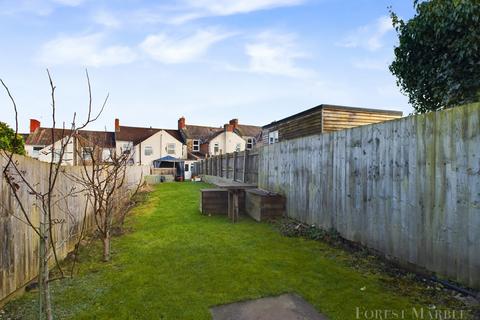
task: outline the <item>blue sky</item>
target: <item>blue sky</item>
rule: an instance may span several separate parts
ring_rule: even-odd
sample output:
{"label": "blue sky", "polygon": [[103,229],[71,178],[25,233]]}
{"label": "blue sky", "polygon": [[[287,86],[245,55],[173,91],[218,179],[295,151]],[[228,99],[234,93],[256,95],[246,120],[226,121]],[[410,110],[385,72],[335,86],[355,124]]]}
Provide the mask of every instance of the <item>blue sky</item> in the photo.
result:
{"label": "blue sky", "polygon": [[[46,126],[50,124],[49,86],[45,68],[49,68],[57,85],[58,120],[69,122],[74,111],[83,116],[86,110],[87,94],[84,70],[88,68],[93,87],[94,101],[98,107],[107,93],[111,95],[104,114],[91,128],[112,130],[114,118],[118,117],[123,125],[175,128],[179,116],[185,116],[187,123],[220,126],[232,118],[239,118],[240,123],[262,125],[322,103],[400,110],[407,114],[412,111],[405,96],[401,94],[387,68],[393,57],[396,35],[388,18],[388,5],[403,18],[414,16],[413,6],[410,0],[187,0],[165,1],[127,0],[102,1],[98,0],[0,0],[0,76],[9,86],[18,103],[20,115],[20,130],[27,131],[29,118],[37,118]],[[3,91],[0,96],[1,120],[13,124],[10,105]]]}

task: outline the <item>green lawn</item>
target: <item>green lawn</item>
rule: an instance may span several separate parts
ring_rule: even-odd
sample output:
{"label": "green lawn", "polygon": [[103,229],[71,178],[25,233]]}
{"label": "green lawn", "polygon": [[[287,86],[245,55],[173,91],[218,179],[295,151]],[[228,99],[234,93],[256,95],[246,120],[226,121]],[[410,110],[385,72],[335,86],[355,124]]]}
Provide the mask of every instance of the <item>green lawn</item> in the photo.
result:
{"label": "green lawn", "polygon": [[[245,217],[237,224],[230,223],[226,217],[210,217],[200,215],[198,208],[199,190],[207,185],[199,183],[166,183],[158,186],[148,197],[146,202],[134,209],[127,223],[134,231],[113,240],[113,254],[111,263],[99,262],[101,248],[97,242],[82,250],[79,274],[76,278],[55,283],[53,287],[54,308],[58,319],[210,319],[209,307],[222,304],[290,292],[298,293],[332,319],[356,319],[355,308],[370,309],[405,309],[415,306],[414,296],[402,296],[385,285],[384,275],[355,270],[346,263],[349,254],[322,243],[298,238],[289,238],[281,236],[272,224],[258,223]],[[6,311],[22,319],[30,319],[35,313],[36,293],[29,293],[7,306]]]}

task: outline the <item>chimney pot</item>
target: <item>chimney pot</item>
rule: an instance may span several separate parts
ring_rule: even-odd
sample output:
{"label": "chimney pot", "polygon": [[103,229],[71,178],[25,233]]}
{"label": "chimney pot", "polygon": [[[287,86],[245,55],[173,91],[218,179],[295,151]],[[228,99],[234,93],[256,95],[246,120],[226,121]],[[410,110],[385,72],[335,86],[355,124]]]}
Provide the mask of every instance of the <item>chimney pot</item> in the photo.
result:
{"label": "chimney pot", "polygon": [[115,132],[119,132],[120,130],[120,123],[118,118],[116,118],[115,121]]}
{"label": "chimney pot", "polygon": [[238,124],[238,120],[239,119],[235,118],[231,120],[230,119],[229,124],[233,126],[233,130],[235,130],[237,128]]}
{"label": "chimney pot", "polygon": [[183,117],[179,118],[178,123],[178,130],[181,130],[186,128],[186,122],[185,117],[181,116]]}
{"label": "chimney pot", "polygon": [[35,131],[36,129],[40,127],[41,124],[40,121],[39,121],[35,119],[30,119],[30,133],[36,132]]}

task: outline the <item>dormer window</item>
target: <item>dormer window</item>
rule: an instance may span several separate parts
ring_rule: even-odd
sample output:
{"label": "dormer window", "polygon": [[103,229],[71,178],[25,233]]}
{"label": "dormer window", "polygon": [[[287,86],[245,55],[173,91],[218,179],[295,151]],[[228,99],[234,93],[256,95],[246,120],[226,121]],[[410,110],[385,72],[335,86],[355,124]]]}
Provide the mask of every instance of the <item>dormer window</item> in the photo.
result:
{"label": "dormer window", "polygon": [[192,151],[197,152],[201,151],[200,150],[200,140],[193,140],[193,142]]}

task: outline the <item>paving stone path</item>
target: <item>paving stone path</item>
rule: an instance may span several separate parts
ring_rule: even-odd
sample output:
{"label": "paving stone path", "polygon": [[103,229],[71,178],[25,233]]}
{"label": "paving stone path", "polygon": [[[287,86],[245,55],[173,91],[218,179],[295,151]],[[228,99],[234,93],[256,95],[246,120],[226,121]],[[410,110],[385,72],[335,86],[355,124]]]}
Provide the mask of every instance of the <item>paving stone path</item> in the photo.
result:
{"label": "paving stone path", "polygon": [[327,317],[319,313],[306,301],[301,297],[295,294],[285,294],[275,297],[270,297],[253,300],[234,303],[211,308],[213,320],[328,320]]}

